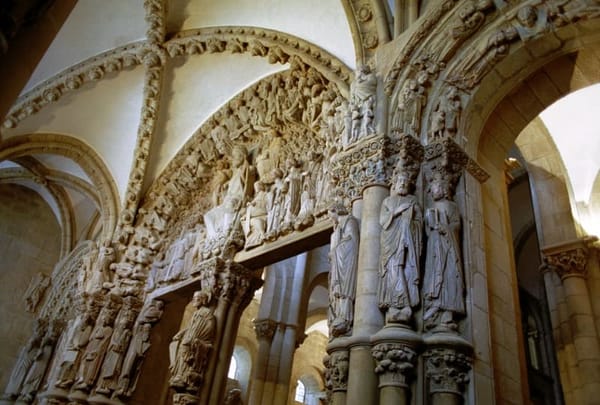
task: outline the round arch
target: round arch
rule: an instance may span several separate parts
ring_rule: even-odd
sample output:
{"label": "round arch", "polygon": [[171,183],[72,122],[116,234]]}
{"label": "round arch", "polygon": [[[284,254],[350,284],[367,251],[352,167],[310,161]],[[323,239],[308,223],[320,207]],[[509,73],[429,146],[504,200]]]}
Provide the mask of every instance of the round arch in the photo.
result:
{"label": "round arch", "polygon": [[81,141],[70,136],[59,134],[31,134],[10,138],[0,144],[0,161],[9,160],[38,153],[55,154],[70,158],[81,167],[98,191],[102,221],[102,239],[111,238],[116,224],[119,210],[118,192],[115,182],[103,161],[93,149]]}

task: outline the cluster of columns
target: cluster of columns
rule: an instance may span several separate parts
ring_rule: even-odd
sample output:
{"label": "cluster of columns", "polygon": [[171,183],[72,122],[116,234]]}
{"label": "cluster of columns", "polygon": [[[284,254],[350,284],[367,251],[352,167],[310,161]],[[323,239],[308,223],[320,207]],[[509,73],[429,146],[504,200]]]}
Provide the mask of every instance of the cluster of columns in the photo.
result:
{"label": "cluster of columns", "polygon": [[600,270],[593,245],[594,240],[582,239],[543,248],[544,262],[542,268],[554,333],[564,396],[567,403],[596,403],[600,394],[600,344],[595,311],[592,298],[597,294],[597,278]]}
{"label": "cluster of columns", "polygon": [[[355,180],[344,184],[355,190],[344,190],[344,194],[357,196],[352,204],[352,213],[360,223],[360,230],[352,330],[341,336],[330,336],[326,361],[331,404],[409,404],[415,396],[428,396],[421,402],[436,404],[462,404],[472,364],[472,345],[460,334],[464,326],[464,276],[462,268],[440,268],[446,266],[460,266],[462,250],[455,245],[458,263],[450,263],[452,252],[436,262],[428,260],[433,254],[417,254],[416,262],[421,264],[427,255],[426,268],[416,276],[418,288],[426,289],[418,279],[425,273],[439,275],[442,290],[438,295],[455,294],[455,300],[463,309],[444,309],[444,303],[439,304],[431,292],[417,304],[408,304],[403,308],[388,308],[382,301],[382,212],[382,206],[390,194],[389,185],[401,177],[416,180],[422,165],[427,184],[427,194],[423,196],[426,216],[430,210],[447,222],[450,211],[440,211],[439,206],[457,207],[452,200],[458,181],[469,159],[457,144],[446,138],[423,147],[414,137],[395,132],[391,137],[373,137],[362,140],[338,156],[338,162],[344,162],[333,169],[337,178]],[[442,181],[446,191],[444,195],[433,194],[431,184]],[[450,272],[461,278],[456,286],[443,280]],[[416,387],[424,387],[424,392],[417,392]],[[426,299],[433,300],[425,306]]]}
{"label": "cluster of columns", "polygon": [[[255,292],[263,283],[259,273],[249,270],[237,263],[219,258],[213,258],[201,264],[201,288],[194,294],[193,303],[200,296],[208,297],[198,304],[187,325],[183,325],[180,332],[182,336],[176,350],[174,345],[171,346],[171,369],[170,384],[173,394],[173,404],[207,404],[222,403],[225,395],[228,369],[233,351],[239,323],[243,310],[247,307]],[[204,345],[198,349],[192,345],[192,354],[187,348],[179,349],[188,332],[192,338],[205,340]],[[180,369],[177,364],[184,364]]]}
{"label": "cluster of columns", "polygon": [[305,308],[306,304],[303,294],[307,281],[307,252],[275,264],[268,267],[265,273],[265,284],[257,318],[254,322],[258,345],[258,354],[255,366],[253,367],[252,382],[249,397],[249,404],[278,404],[287,403],[295,349],[304,339],[303,328],[299,325],[304,325]]}

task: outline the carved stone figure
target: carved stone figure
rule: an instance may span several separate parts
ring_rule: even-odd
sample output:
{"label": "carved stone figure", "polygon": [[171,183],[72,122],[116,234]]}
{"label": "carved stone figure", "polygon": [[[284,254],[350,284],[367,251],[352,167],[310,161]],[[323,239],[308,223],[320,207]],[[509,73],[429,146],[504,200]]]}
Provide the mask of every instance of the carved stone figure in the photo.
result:
{"label": "carved stone figure", "polygon": [[246,249],[258,246],[263,243],[266,231],[267,221],[267,194],[265,186],[262,181],[257,181],[255,184],[255,195],[253,200],[247,204],[246,217],[244,222],[245,244]]}
{"label": "carved stone figure", "polygon": [[115,253],[110,240],[105,240],[99,250],[98,256],[97,257],[91,268],[91,272],[89,280],[86,286],[86,292],[90,294],[100,291],[104,288],[112,288],[110,265],[115,259]]}
{"label": "carved stone figure", "polygon": [[461,110],[461,102],[458,93],[458,89],[454,86],[449,86],[438,103],[435,110],[432,115],[432,122],[430,128],[430,136],[432,140],[438,139],[445,136],[454,137],[458,128],[458,122]]}
{"label": "carved stone figure", "polygon": [[185,262],[185,256],[188,249],[190,248],[188,239],[185,234],[186,230],[184,229],[181,233],[179,238],[175,240],[170,248],[171,250],[169,259],[165,272],[165,282],[172,282],[181,279],[184,272]]}
{"label": "carved stone figure", "polygon": [[24,296],[24,300],[26,305],[26,310],[29,312],[34,313],[44,294],[50,284],[50,278],[46,275],[40,272],[35,275],[32,279],[26,291]]}
{"label": "carved stone figure", "polygon": [[97,321],[96,325],[91,333],[90,338],[80,363],[77,379],[75,382],[74,387],[76,390],[89,391],[97,377],[108,347],[113,330],[113,324],[115,316],[115,310],[106,306],[101,311]]}
{"label": "carved stone figure", "polygon": [[141,364],[146,353],[150,346],[150,333],[152,326],[150,323],[138,323],[135,327],[134,334],[130,343],[122,365],[122,369],[118,379],[116,394],[118,396],[130,396],[134,391],[139,375]]}
{"label": "carved stone figure", "polygon": [[330,336],[336,337],[351,333],[354,314],[354,304],[356,284],[356,278],[358,259],[359,227],[357,219],[348,213],[345,207],[341,204],[336,204],[330,210],[330,216],[334,224],[334,230],[331,237],[330,251],[329,256],[331,267],[329,274],[329,320]]}
{"label": "carved stone figure", "polygon": [[251,186],[254,182],[254,169],[247,160],[247,151],[245,147],[241,146],[235,146],[232,150],[232,171],[222,203],[214,207],[204,214],[204,222],[206,226],[207,239],[216,239],[227,234],[230,230],[232,225],[235,221],[235,216],[241,204],[245,203],[252,194]]}
{"label": "carved stone figure", "polygon": [[[131,339],[128,346],[117,345],[114,347],[119,349],[115,351],[115,358],[121,357],[118,361],[122,360],[122,364],[118,363],[120,368],[111,373],[110,385],[110,389],[114,391],[113,397],[129,397],[135,389],[144,356],[150,346],[150,332],[152,325],[160,320],[163,312],[164,302],[157,300],[152,300],[149,304],[144,307],[135,325]],[[112,341],[117,341],[113,335]],[[106,365],[109,361],[107,355]],[[120,349],[126,350],[126,354]],[[103,366],[103,376],[105,369]]]}
{"label": "carved stone figure", "polygon": [[192,300],[195,310],[187,327],[175,335],[170,345],[170,367],[171,377],[169,381],[170,386],[179,392],[188,392],[195,395],[201,385],[204,373],[214,341],[216,322],[210,296],[206,292],[196,291]]}
{"label": "carved stone figure", "polygon": [[132,334],[131,330],[135,314],[131,309],[123,309],[115,323],[115,328],[110,340],[100,374],[96,390],[97,393],[107,395],[116,389],[117,380],[120,374],[121,368]]}
{"label": "carved stone figure", "polygon": [[301,171],[302,167],[302,163],[298,160],[294,158],[290,158],[287,163],[288,173],[284,180],[285,200],[284,198],[283,214],[284,220],[282,228],[286,231],[293,229],[293,222],[299,211],[301,204],[302,182],[302,176]]}
{"label": "carved stone figure", "polygon": [[433,201],[425,213],[426,232],[428,237],[425,274],[423,287],[425,327],[429,329],[437,326],[450,329],[456,329],[455,316],[465,314],[464,291],[464,278],[461,259],[460,238],[461,219],[457,204],[452,199],[449,180],[444,178],[443,174],[436,172],[431,180],[429,187]]}
{"label": "carved stone figure", "polygon": [[273,172],[273,177],[274,181],[270,188],[269,192],[267,194],[267,225],[265,239],[268,240],[274,240],[278,235],[279,227],[282,219],[281,214],[284,197],[284,193],[283,172],[277,167]]}
{"label": "carved stone figure", "polygon": [[420,273],[419,264],[422,246],[422,214],[416,198],[412,193],[414,185],[407,173],[400,173],[392,187],[390,196],[384,199],[380,212],[381,236],[380,279],[378,295],[380,308],[386,311],[386,322],[393,322],[408,323],[412,318],[413,308],[419,305],[419,289]]}
{"label": "carved stone figure", "polygon": [[12,371],[3,395],[1,399],[11,400],[16,398],[20,392],[28,372],[32,365],[42,345],[42,343],[48,327],[47,322],[43,319],[37,319],[31,336],[28,342],[21,350]]}
{"label": "carved stone figure", "polygon": [[348,143],[352,143],[363,137],[373,134],[375,130],[373,123],[377,80],[375,74],[368,65],[362,65],[357,71],[355,80],[352,82],[350,92],[350,107],[351,123],[352,127],[351,131],[351,135]]}
{"label": "carved stone figure", "polygon": [[55,347],[63,327],[62,322],[56,321],[52,321],[50,324],[46,333],[34,358],[34,360],[30,368],[24,381],[19,400],[30,404],[34,399],[37,393],[40,388]]}
{"label": "carved stone figure", "polygon": [[76,372],[80,363],[83,352],[89,341],[97,317],[100,309],[98,301],[93,296],[88,299],[84,296],[80,310],[81,312],[75,319],[69,327],[66,337],[67,342],[65,350],[60,360],[57,380],[55,384],[57,388],[68,389],[74,383]]}

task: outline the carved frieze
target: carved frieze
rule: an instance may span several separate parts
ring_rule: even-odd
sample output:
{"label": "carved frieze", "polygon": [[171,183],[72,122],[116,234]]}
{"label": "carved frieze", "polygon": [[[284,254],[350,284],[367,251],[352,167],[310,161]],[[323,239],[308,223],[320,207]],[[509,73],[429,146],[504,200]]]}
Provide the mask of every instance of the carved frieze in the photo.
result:
{"label": "carved frieze", "polygon": [[450,393],[462,396],[466,385],[470,381],[469,374],[472,363],[472,359],[463,353],[449,348],[435,348],[427,350],[424,354],[426,375],[429,381],[429,394],[444,393]]}
{"label": "carved frieze", "polygon": [[410,346],[400,343],[382,343],[375,345],[372,349],[372,353],[376,363],[375,373],[379,375],[379,387],[392,386],[405,388],[409,387],[417,360],[417,352]]}

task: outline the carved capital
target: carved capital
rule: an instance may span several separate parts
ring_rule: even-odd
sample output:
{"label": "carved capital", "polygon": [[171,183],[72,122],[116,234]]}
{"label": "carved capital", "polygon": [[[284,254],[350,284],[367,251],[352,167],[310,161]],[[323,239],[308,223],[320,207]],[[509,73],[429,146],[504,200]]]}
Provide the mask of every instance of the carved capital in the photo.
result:
{"label": "carved capital", "polygon": [[425,176],[430,184],[433,180],[442,181],[448,188],[449,193],[452,197],[456,190],[456,186],[462,174],[465,169],[482,184],[490,177],[477,163],[470,158],[458,144],[448,137],[444,137],[438,141],[432,142],[425,147],[425,159],[426,163],[425,170]]}
{"label": "carved capital", "polygon": [[277,322],[273,320],[269,319],[264,319],[260,320],[253,320],[256,335],[259,340],[262,339],[266,340],[270,342],[274,335],[275,331],[277,327]]}
{"label": "carved capital", "polygon": [[198,396],[193,395],[185,393],[176,393],[173,397],[173,404],[176,405],[194,405],[199,403],[200,399]]}
{"label": "carved capital", "polygon": [[333,176],[337,181],[338,188],[337,193],[338,197],[346,198],[353,200],[360,198],[364,189],[373,185],[389,186],[396,166],[401,166],[415,178],[418,174],[420,163],[423,158],[423,148],[418,140],[411,136],[396,132],[390,137],[380,135],[363,139],[358,142],[351,147],[334,157],[333,168]]}
{"label": "carved capital", "polygon": [[465,386],[469,381],[469,372],[471,368],[472,359],[463,353],[449,348],[433,348],[425,352],[424,356],[426,363],[426,375],[429,381],[429,390],[431,394],[440,393],[450,393],[459,395],[463,394]]}
{"label": "carved capital", "polygon": [[546,264],[554,269],[562,280],[568,277],[576,276],[581,277],[587,277],[587,272],[586,268],[587,260],[587,249],[584,247],[576,247],[574,248],[553,253],[545,253],[545,257],[544,259]]}
{"label": "carved capital", "polygon": [[349,362],[349,353],[346,351],[335,351],[329,355],[329,366],[328,368],[329,380],[328,384],[333,392],[340,391],[347,391]]}
{"label": "carved capital", "polygon": [[373,346],[372,353],[376,363],[375,373],[379,375],[379,387],[392,386],[405,388],[409,386],[417,359],[417,353],[413,348],[405,344],[399,343],[381,343]]}

